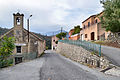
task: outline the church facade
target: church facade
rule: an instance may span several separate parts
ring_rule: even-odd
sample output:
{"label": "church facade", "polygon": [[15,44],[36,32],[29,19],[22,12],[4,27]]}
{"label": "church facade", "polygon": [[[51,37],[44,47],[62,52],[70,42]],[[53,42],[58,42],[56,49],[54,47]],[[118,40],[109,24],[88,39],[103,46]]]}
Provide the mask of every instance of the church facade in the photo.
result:
{"label": "church facade", "polygon": [[15,46],[16,46],[13,52],[15,54],[13,55],[17,55],[15,56],[16,60],[17,58],[22,59],[22,55],[25,54],[30,54],[28,53],[37,54],[37,56],[39,56],[44,52],[45,48],[45,41],[43,40],[33,33],[28,31],[28,30],[25,29],[23,25],[24,25],[24,14],[16,13],[17,14],[13,14],[14,20],[14,27],[9,30],[9,31],[0,37],[3,38],[4,36],[11,37],[15,37]]}

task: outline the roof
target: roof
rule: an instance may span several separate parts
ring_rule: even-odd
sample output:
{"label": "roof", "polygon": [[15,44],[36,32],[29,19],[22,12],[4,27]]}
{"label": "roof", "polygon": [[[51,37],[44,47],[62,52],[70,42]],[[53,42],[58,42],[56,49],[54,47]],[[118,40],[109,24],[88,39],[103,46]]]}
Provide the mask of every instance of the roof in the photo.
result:
{"label": "roof", "polygon": [[104,11],[102,11],[102,12],[96,15],[96,17],[102,14],[103,14]]}
{"label": "roof", "polygon": [[72,28],[69,32],[69,33],[75,30],[73,29]]}
{"label": "roof", "polygon": [[92,17],[96,17],[103,13],[105,11],[100,12],[99,14],[93,15],[92,15],[88,18],[81,23],[83,23]]}
{"label": "roof", "polygon": [[[31,32],[29,32],[29,33],[35,37],[37,39],[41,41],[45,41],[43,40],[39,37],[33,33]],[[1,40],[5,35],[6,35],[10,33],[10,32],[14,30],[14,28],[11,28],[10,30],[0,37]],[[23,28],[23,30],[28,32],[28,30],[27,30]]]}
{"label": "roof", "polygon": [[83,23],[92,17],[96,17],[96,15],[93,15],[91,16],[82,22]]}
{"label": "roof", "polygon": [[[29,32],[29,33],[35,37],[37,39],[43,41],[43,40],[32,32]],[[29,31],[25,29],[24,30],[28,32]]]}
{"label": "roof", "polygon": [[73,37],[78,36],[80,33],[76,34],[75,34],[70,37]]}

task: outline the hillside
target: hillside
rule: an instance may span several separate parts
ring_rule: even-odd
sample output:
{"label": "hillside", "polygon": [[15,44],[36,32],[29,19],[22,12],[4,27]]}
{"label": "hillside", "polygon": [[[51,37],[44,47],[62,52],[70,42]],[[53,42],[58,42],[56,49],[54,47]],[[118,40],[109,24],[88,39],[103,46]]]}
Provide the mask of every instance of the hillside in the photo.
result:
{"label": "hillside", "polygon": [[48,49],[51,49],[51,36],[46,36],[42,35],[39,33],[33,33],[35,34],[42,39],[46,41],[46,47],[48,47]]}
{"label": "hillside", "polygon": [[[39,33],[32,32],[42,39],[46,41],[46,48],[47,46],[49,50],[51,47],[51,37],[50,36],[46,36],[42,35]],[[9,32],[9,29],[0,27],[0,36],[7,32],[8,30]]]}
{"label": "hillside", "polygon": [[8,30],[9,32],[9,29],[0,27],[0,36],[7,32]]}

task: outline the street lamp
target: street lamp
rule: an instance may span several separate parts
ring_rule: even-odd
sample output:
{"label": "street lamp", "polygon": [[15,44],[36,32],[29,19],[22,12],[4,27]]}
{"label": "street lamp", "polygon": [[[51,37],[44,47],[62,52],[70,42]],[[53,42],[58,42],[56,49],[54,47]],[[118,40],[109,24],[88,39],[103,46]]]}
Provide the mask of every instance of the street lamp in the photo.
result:
{"label": "street lamp", "polygon": [[31,14],[27,20],[27,24],[28,30],[28,43],[29,41],[29,20],[31,16],[32,18],[32,16]]}
{"label": "street lamp", "polygon": [[103,4],[104,4],[105,0],[100,0],[100,3]]}

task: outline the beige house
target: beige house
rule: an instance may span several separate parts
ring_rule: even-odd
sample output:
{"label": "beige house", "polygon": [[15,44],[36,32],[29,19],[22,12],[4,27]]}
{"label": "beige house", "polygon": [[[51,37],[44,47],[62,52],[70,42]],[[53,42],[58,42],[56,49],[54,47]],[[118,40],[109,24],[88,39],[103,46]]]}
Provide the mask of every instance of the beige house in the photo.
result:
{"label": "beige house", "polygon": [[82,26],[83,26],[81,31],[80,32],[80,37],[81,35],[80,39],[83,40],[89,41],[94,40],[106,40],[107,39],[109,34],[110,34],[110,32],[106,32],[104,28],[102,28],[101,23],[99,22],[101,22],[99,18],[100,17],[103,15],[103,12],[99,13],[101,14],[93,15],[91,16],[84,21],[82,22]]}
{"label": "beige house", "polygon": [[56,50],[57,46],[57,45],[59,38],[56,37],[56,35],[52,37],[52,44],[51,42],[52,46],[51,45],[52,49],[52,50]]}
{"label": "beige house", "polygon": [[16,40],[15,43],[16,48],[14,50],[14,54],[16,55],[15,59],[22,60],[23,56],[22,58],[22,54],[26,54],[27,52],[27,54],[31,53],[33,54],[37,54],[37,56],[40,56],[42,52],[43,53],[45,49],[45,41],[40,38],[31,32],[29,32],[29,41],[28,38],[28,30],[24,29],[23,25],[24,19],[24,15],[19,13],[15,14],[13,14],[14,20],[14,27],[10,29],[7,33],[1,36],[2,39],[4,36],[11,37],[15,37]]}

